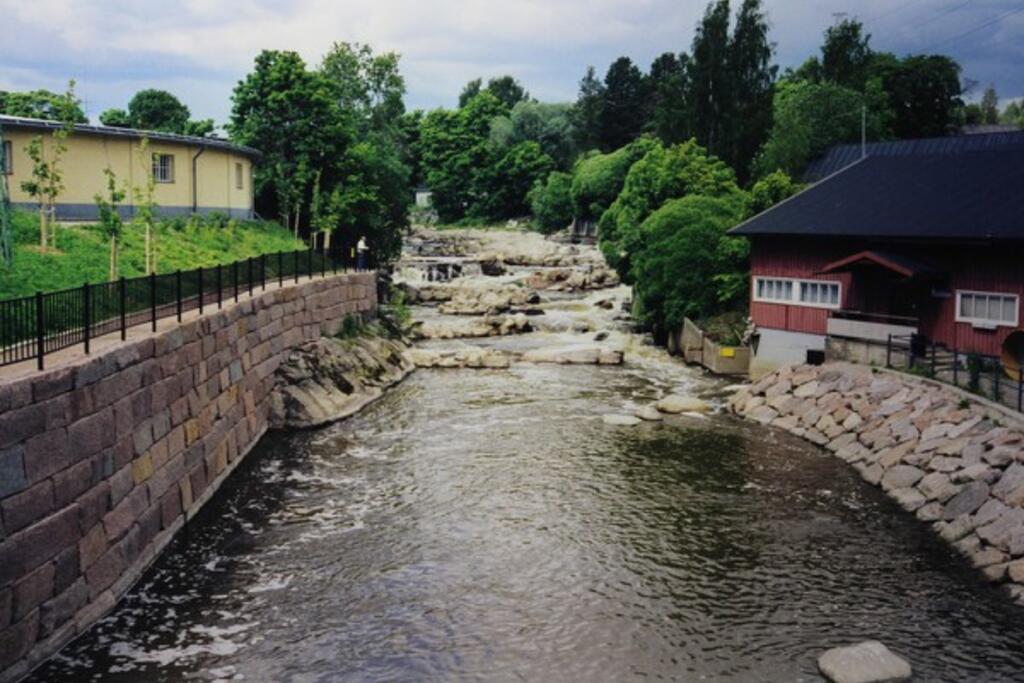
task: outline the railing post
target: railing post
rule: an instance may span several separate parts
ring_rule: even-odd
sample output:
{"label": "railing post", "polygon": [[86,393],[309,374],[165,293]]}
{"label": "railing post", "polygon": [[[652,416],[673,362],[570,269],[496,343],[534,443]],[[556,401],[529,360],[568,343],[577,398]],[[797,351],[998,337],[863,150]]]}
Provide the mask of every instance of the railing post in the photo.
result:
{"label": "railing post", "polygon": [[182,296],[182,272],[179,268],[176,272],[176,316],[179,323],[182,321],[182,311],[183,307]]}
{"label": "railing post", "polygon": [[83,286],[83,335],[84,353],[88,355],[90,352],[90,341],[91,315],[90,289],[88,281]]}
{"label": "railing post", "polygon": [[314,278],[313,267],[313,260],[314,250],[313,246],[310,246],[307,256],[307,266],[308,264],[307,274],[310,280]]}
{"label": "railing post", "polygon": [[232,271],[233,283],[234,299],[237,304],[239,297],[239,291],[238,268],[238,260],[232,262]]}
{"label": "railing post", "polygon": [[297,285],[299,281],[299,257],[300,251],[295,249],[294,256],[294,280]]}
{"label": "railing post", "polygon": [[283,265],[284,262],[283,251],[280,251],[277,253],[278,269],[279,288],[283,287],[284,274]]}
{"label": "railing post", "polygon": [[892,368],[891,362],[892,342],[892,333],[888,334],[886,349],[886,368]]}
{"label": "railing post", "polygon": [[37,366],[39,370],[44,370],[45,342],[45,331],[44,300],[43,293],[37,290],[36,297],[36,335],[37,357]]}
{"label": "railing post", "polygon": [[197,270],[198,308],[200,314],[203,314],[203,291],[204,287],[203,276],[203,269],[201,265]]}
{"label": "railing post", "polygon": [[122,341],[126,340],[126,331],[127,327],[126,322],[127,292],[127,284],[125,276],[121,276],[119,283],[119,299],[120,325],[121,339]]}
{"label": "railing post", "polygon": [[151,328],[154,333],[157,329],[157,305],[156,282],[156,276],[155,272],[150,272],[150,296],[151,318]]}
{"label": "railing post", "polygon": [[248,291],[250,298],[253,294],[253,282],[254,278],[253,269],[253,261],[252,257],[248,257],[247,263],[248,281]]}
{"label": "railing post", "polygon": [[261,291],[266,291],[266,261],[267,263],[266,253],[262,253],[260,257],[261,283]]}
{"label": "railing post", "polygon": [[216,267],[216,276],[217,298],[217,306],[219,310],[222,309],[222,266],[219,262]]}

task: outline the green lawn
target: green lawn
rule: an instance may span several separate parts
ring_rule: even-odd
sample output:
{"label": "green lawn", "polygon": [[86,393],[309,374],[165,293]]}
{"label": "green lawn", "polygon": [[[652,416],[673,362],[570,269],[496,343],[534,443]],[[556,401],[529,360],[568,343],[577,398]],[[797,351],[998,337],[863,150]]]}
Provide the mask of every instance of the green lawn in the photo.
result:
{"label": "green lawn", "polygon": [[[15,247],[14,264],[9,269],[0,264],[0,299],[32,295],[38,290],[47,291],[106,281],[109,274],[109,243],[98,227],[91,225],[60,225],[56,227],[56,248],[41,254],[39,247],[39,224],[36,214],[16,211],[13,219]],[[208,219],[177,219],[160,222],[156,232],[157,271],[163,273],[212,266],[266,253],[306,248],[303,242],[295,240],[290,232],[273,222]],[[144,236],[141,228],[126,223],[120,248],[119,275],[132,278],[144,274]]]}

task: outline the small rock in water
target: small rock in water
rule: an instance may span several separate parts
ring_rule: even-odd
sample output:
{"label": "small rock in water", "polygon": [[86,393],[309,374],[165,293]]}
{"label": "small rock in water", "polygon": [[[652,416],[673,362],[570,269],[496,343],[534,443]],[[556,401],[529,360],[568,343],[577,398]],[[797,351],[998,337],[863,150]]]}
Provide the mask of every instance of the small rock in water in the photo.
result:
{"label": "small rock in water", "polygon": [[818,668],[824,676],[834,683],[880,683],[884,681],[898,681],[910,678],[913,673],[910,664],[887,648],[884,644],[878,641],[866,641],[855,645],[833,648],[823,653],[818,660]]}
{"label": "small rock in water", "polygon": [[606,414],[601,417],[603,421],[606,425],[615,426],[635,426],[641,423],[641,419],[633,416],[620,414]]}
{"label": "small rock in water", "polygon": [[603,330],[595,334],[594,341],[600,342],[606,340],[609,335],[609,331]]}
{"label": "small rock in water", "polygon": [[641,419],[647,421],[662,421],[664,418],[663,414],[653,405],[648,404],[638,409],[635,413],[636,416]]}
{"label": "small rock in water", "polygon": [[674,394],[661,399],[656,405],[656,409],[664,413],[677,414],[687,412],[697,412],[701,413],[710,410],[710,405],[703,400],[693,397]]}

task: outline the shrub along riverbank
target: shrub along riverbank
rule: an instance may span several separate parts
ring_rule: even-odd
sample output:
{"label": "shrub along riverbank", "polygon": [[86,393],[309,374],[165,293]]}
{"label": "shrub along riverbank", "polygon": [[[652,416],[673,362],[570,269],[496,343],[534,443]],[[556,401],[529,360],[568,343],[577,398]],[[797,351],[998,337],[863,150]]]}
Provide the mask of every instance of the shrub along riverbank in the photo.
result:
{"label": "shrub along riverbank", "polygon": [[[37,216],[31,213],[16,211],[13,216],[14,256],[12,268],[0,267],[0,299],[32,295],[37,291],[47,291],[107,281],[109,273],[109,240],[97,225],[60,225],[55,230],[55,247],[43,252],[39,248],[39,225]],[[158,222],[156,232],[156,269],[161,273],[212,266],[266,253],[306,249],[305,244],[275,222],[261,221],[234,221],[221,216],[212,215],[204,218],[172,219]],[[142,230],[125,229],[120,246],[119,274],[128,278],[144,275],[144,239]]]}

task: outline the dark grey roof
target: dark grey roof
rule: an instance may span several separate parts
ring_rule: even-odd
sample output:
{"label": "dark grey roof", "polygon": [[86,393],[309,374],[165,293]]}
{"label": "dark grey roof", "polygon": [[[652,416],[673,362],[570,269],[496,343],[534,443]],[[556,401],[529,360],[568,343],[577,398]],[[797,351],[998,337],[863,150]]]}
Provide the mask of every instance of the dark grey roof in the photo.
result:
{"label": "dark grey roof", "polygon": [[[250,157],[258,157],[261,153],[254,148],[235,144],[223,138],[189,136],[170,133],[109,126],[98,126],[86,124],[75,124],[72,131],[77,134],[87,134],[138,139],[146,138],[150,140],[229,150]],[[40,130],[55,130],[62,127],[62,122],[40,119],[0,115],[0,127],[25,128]]]}
{"label": "dark grey roof", "polygon": [[[945,154],[958,154],[963,152],[1006,147],[1024,149],[1024,129],[1011,132],[1005,132],[890,141],[867,143],[866,148],[867,156],[895,156]],[[832,146],[822,157],[811,162],[805,170],[801,180],[806,183],[816,182],[840,170],[862,158],[861,144],[857,143]]]}
{"label": "dark grey roof", "polygon": [[738,235],[777,235],[952,239],[1024,239],[1024,148],[1003,147],[996,150],[931,155],[867,157],[734,228],[730,233]]}

